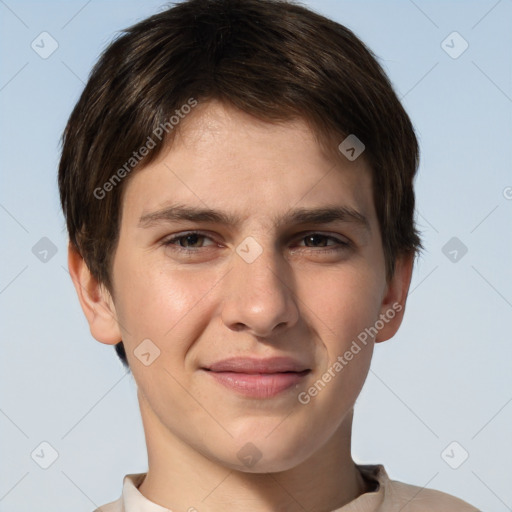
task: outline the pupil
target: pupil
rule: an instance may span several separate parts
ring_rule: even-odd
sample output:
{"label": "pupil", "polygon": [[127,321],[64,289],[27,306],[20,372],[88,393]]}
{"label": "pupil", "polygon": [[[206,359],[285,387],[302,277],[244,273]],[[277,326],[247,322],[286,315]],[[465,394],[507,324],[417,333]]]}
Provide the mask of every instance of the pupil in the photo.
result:
{"label": "pupil", "polygon": [[190,234],[185,238],[186,242],[186,245],[193,245],[197,244],[199,236],[200,235],[194,234]]}
{"label": "pupil", "polygon": [[[309,235],[308,238],[309,241],[313,243],[311,244],[316,244],[321,243],[324,237],[321,235]],[[326,244],[324,243],[325,244],[320,244],[323,246]]]}

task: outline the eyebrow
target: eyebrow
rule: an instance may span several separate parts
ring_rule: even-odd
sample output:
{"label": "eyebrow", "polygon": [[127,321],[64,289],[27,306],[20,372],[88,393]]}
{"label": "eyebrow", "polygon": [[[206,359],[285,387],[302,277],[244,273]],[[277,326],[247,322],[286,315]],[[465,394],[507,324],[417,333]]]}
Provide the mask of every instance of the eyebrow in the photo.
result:
{"label": "eyebrow", "polygon": [[[208,208],[200,208],[177,204],[168,206],[159,210],[143,214],[139,220],[139,228],[148,228],[163,223],[186,221],[200,223],[213,223],[234,226],[240,224],[240,218],[234,215]],[[368,219],[360,212],[350,207],[340,206],[327,206],[316,208],[299,208],[291,210],[282,217],[274,217],[273,221],[275,226],[302,224],[328,224],[336,222],[354,223],[370,232],[370,225]]]}

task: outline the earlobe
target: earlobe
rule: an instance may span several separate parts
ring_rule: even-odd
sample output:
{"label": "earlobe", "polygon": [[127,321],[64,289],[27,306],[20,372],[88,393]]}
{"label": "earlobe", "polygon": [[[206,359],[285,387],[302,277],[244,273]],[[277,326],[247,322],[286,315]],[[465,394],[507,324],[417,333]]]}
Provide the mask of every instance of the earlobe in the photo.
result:
{"label": "earlobe", "polygon": [[384,325],[379,331],[376,336],[375,341],[377,343],[385,341],[393,337],[399,329],[403,319],[407,297],[411,281],[414,258],[413,253],[397,257],[395,267],[395,271],[387,286],[385,295],[381,305],[380,319]]}
{"label": "earlobe", "polygon": [[116,316],[116,312],[112,298],[105,286],[99,283],[96,278],[92,275],[84,260],[70,241],[68,248],[68,265],[70,274],[77,293],[80,304],[88,322],[92,336],[101,343],[110,344],[115,344],[121,341],[122,337]]}

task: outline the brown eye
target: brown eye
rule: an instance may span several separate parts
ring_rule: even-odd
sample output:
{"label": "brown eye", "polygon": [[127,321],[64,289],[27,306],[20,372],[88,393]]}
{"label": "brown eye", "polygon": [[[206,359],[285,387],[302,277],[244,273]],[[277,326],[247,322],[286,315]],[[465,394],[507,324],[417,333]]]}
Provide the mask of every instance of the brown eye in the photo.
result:
{"label": "brown eye", "polygon": [[314,235],[309,235],[304,238],[306,242],[306,246],[312,247],[316,247],[319,246],[323,247],[327,246],[328,238],[330,238],[323,235],[316,234],[312,234]]}
{"label": "brown eye", "polygon": [[301,239],[305,241],[305,246],[313,248],[318,247],[322,248],[325,247],[330,247],[335,250],[341,248],[349,246],[349,242],[336,238],[336,237],[319,233],[313,233],[305,236]]}
{"label": "brown eye", "polygon": [[165,241],[163,245],[170,246],[174,246],[179,248],[187,249],[185,248],[196,249],[204,247],[213,244],[206,244],[206,240],[211,240],[209,237],[200,233],[190,232],[191,233],[186,233],[175,236]]}
{"label": "brown eye", "polygon": [[196,234],[190,234],[179,238],[178,240],[181,247],[189,247],[194,246],[192,247],[202,246],[201,241],[204,241],[204,236]]}

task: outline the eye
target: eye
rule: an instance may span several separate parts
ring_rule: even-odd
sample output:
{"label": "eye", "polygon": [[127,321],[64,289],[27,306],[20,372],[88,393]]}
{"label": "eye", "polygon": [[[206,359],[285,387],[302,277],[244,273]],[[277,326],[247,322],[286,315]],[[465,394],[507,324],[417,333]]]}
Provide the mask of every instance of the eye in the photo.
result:
{"label": "eye", "polygon": [[327,250],[338,250],[350,247],[350,243],[348,240],[320,233],[310,233],[303,236],[300,240],[305,242],[305,246],[311,248],[320,248],[331,247]]}
{"label": "eye", "polygon": [[[162,243],[166,246],[174,246],[178,249],[197,249],[211,245],[214,243],[211,238],[199,232],[190,232],[186,233],[179,234],[168,239]],[[211,243],[209,244],[205,243],[208,239]]]}

